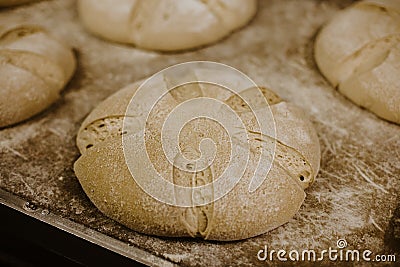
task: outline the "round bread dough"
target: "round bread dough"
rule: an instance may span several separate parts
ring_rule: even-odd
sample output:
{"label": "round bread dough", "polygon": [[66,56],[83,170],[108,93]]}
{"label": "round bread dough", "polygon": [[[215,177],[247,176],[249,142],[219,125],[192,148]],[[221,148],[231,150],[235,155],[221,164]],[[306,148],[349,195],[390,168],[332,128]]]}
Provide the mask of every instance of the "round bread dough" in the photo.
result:
{"label": "round bread dough", "polygon": [[357,104],[373,112],[380,117],[392,122],[400,124],[400,78],[400,32],[400,0],[367,0],[358,2],[336,14],[322,29],[317,37],[315,45],[315,58],[318,66],[323,75],[343,94]]}
{"label": "round bread dough", "polygon": [[[250,111],[242,100],[241,96],[257,96],[258,87],[242,90],[238,95],[224,93],[203,85],[202,90],[177,88],[165,95],[154,108],[146,123],[150,134],[146,135],[146,153],[157,171],[163,174],[164,178],[177,185],[194,186],[199,180],[203,184],[211,183],[226,169],[230,154],[230,140],[225,131],[210,120],[200,119],[193,121],[184,127],[180,133],[180,149],[190,157],[192,151],[198,157],[198,146],[203,138],[210,138],[216,143],[217,151],[216,157],[210,166],[194,176],[178,169],[167,160],[164,154],[160,130],[163,126],[165,116],[182,102],[197,97],[211,97],[229,105],[239,116],[244,123],[249,137],[251,156],[243,177],[229,193],[209,204],[200,206],[186,207],[167,204],[154,198],[143,191],[129,171],[124,155],[123,136],[135,135],[135,132],[126,132],[123,127],[124,118],[135,121],[138,110],[127,111],[127,107],[140,83],[135,83],[119,91],[98,105],[83,122],[77,136],[77,145],[82,155],[74,164],[74,170],[85,192],[98,209],[111,218],[138,232],[153,235],[175,237],[196,237],[208,240],[226,241],[243,239],[262,234],[289,221],[299,209],[306,196],[304,191],[314,180],[319,169],[320,155],[319,141],[313,126],[300,109],[282,100],[270,90],[261,87],[262,93],[270,105],[276,127],[276,139],[259,133]],[[256,159],[260,148],[264,144],[276,141],[275,154],[270,172],[260,186],[253,192],[249,192],[249,185],[258,163]],[[138,162],[143,170],[137,176],[151,183],[153,178],[146,172],[142,161]],[[152,84],[152,88],[166,87],[165,80]],[[173,193],[178,201],[191,196]],[[162,192],[168,192],[159,184],[153,185]],[[132,153],[136,153],[134,147]]]}
{"label": "round bread dough", "polygon": [[62,90],[73,74],[76,66],[75,58],[72,51],[41,28],[36,26],[20,26],[8,30],[0,35],[0,79],[0,127],[11,125],[24,120],[40,112],[49,106],[58,99],[60,91]]}
{"label": "round bread dough", "polygon": [[226,36],[234,30],[246,25],[255,14],[257,9],[257,0],[187,0],[183,1],[175,0],[104,0],[100,1],[94,0],[78,0],[78,9],[81,20],[88,30],[97,35],[106,39],[123,43],[133,44],[146,49],[164,51],[170,51],[188,49],[212,43]]}
{"label": "round bread dough", "polygon": [[31,2],[36,1],[38,0],[0,0],[0,7],[13,6],[27,3]]}

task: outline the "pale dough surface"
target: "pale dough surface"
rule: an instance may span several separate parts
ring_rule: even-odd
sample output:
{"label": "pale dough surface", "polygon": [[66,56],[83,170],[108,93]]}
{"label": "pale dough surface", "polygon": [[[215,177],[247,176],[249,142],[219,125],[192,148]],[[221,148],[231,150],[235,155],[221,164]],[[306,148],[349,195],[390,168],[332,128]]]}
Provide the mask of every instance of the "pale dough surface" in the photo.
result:
{"label": "pale dough surface", "polygon": [[[399,126],[381,119],[351,102],[333,88],[318,71],[313,58],[313,42],[318,29],[338,12],[353,2],[345,0],[324,1],[314,0],[273,0],[259,1],[259,11],[250,25],[234,33],[226,40],[196,51],[176,54],[160,54],[103,41],[87,33],[79,20],[75,0],[52,0],[23,6],[0,13],[0,20],[22,19],[30,23],[42,25],[66,44],[76,48],[79,63],[76,74],[65,90],[61,103],[52,107],[47,112],[13,128],[3,129],[0,133],[0,187],[50,210],[51,213],[78,222],[84,229],[88,227],[122,241],[128,249],[132,247],[147,251],[158,257],[186,266],[238,265],[247,266],[282,266],[280,262],[267,263],[257,260],[257,252],[266,245],[272,249],[301,250],[306,248],[321,251],[330,247],[335,248],[338,238],[345,238],[349,249],[369,249],[375,253],[392,254],[384,242],[385,231],[398,202],[400,183],[398,176],[400,169],[400,145]],[[307,196],[303,205],[293,219],[286,224],[260,236],[246,240],[226,243],[211,242],[184,238],[160,238],[137,233],[106,217],[87,198],[73,171],[73,165],[80,153],[76,145],[76,134],[85,118],[102,101],[121,88],[173,64],[191,60],[210,60],[232,65],[250,76],[257,83],[274,89],[280,97],[305,111],[317,131],[321,147],[321,169],[313,185],[306,190]],[[327,262],[328,267],[336,263]],[[308,261],[302,266],[309,266]]]}
{"label": "pale dough surface", "polygon": [[191,0],[180,1],[176,0],[104,0],[100,1],[94,0],[81,0],[77,2],[81,20],[88,30],[97,35],[109,40],[124,43],[134,44],[143,48],[154,50],[170,51],[188,49],[212,43],[228,35],[234,30],[247,24],[257,11],[257,0],[213,0],[209,1]]}
{"label": "pale dough surface", "polygon": [[13,25],[12,23],[0,22],[0,69],[2,74],[0,78],[0,127],[8,126],[25,120],[44,110],[58,99],[61,91],[74,73],[76,66],[75,56],[70,47],[66,46],[47,32],[44,28],[30,25]]}
{"label": "pale dough surface", "polygon": [[[258,88],[236,88],[241,90],[238,95],[226,96],[226,91],[204,85],[196,85],[189,88],[199,93],[193,96],[185,95],[186,90],[184,86],[173,90],[159,100],[161,104],[154,107],[153,116],[139,115],[142,111],[138,108],[125,111],[141,82],[126,87],[108,98],[92,111],[82,124],[77,136],[77,144],[82,154],[74,166],[75,173],[86,193],[94,204],[108,216],[137,231],[153,235],[173,237],[199,237],[210,240],[228,241],[248,238],[267,232],[289,221],[299,209],[305,198],[304,190],[313,182],[319,170],[320,158],[320,146],[315,130],[303,112],[293,105],[282,100],[268,89],[263,89],[264,97],[273,96],[274,101],[269,101],[274,120],[270,121],[276,125],[276,138],[259,134],[259,126],[248,106],[241,102],[240,94],[252,94],[262,101],[263,97]],[[130,173],[126,156],[137,153],[136,144],[122,146],[122,138],[129,138],[139,132],[140,119],[145,121],[147,126],[146,151],[137,162],[145,164],[147,155],[152,164],[165,179],[177,185],[197,186],[196,181],[205,184],[215,182],[223,172],[234,164],[229,160],[233,146],[238,146],[240,141],[250,145],[249,150],[241,149],[242,153],[249,151],[250,160],[238,162],[247,168],[235,187],[220,199],[204,206],[190,207],[175,207],[153,198],[141,189],[134,178],[141,178],[147,183],[151,183],[156,179],[145,171]],[[223,129],[208,119],[195,120],[181,128],[179,146],[181,150],[198,156],[198,146],[203,139],[209,138],[216,144],[217,154],[209,167],[202,172],[192,173],[177,168],[166,159],[165,154],[169,144],[161,141],[161,130],[168,114],[184,101],[188,100],[200,97],[211,97],[222,101],[231,107],[242,120],[246,122],[244,127],[249,135],[248,140],[237,141]],[[272,166],[264,181],[256,191],[250,192],[248,188],[253,178],[255,170],[259,170],[260,146],[265,146],[268,150],[267,154],[274,155]],[[187,200],[192,203],[191,194],[181,194],[176,191],[171,192],[159,182],[155,185],[167,198],[172,195],[178,203]],[[219,73],[209,72],[208,77],[200,78],[195,71],[194,76],[201,80],[225,79]],[[200,194],[204,198],[212,198],[218,191],[214,183],[213,188]],[[154,94],[166,86],[164,82],[157,82],[149,89]],[[124,130],[122,125],[131,119],[134,127]],[[233,120],[221,121],[223,127],[232,127]],[[269,109],[265,101],[264,109]],[[260,163],[267,165],[266,160]],[[214,97],[207,93],[211,91]],[[147,169],[142,165],[141,170]]]}
{"label": "pale dough surface", "polygon": [[315,58],[319,68],[326,77],[338,90],[355,103],[373,112],[381,118],[400,124],[400,82],[398,78],[400,74],[400,1],[386,0],[372,1],[368,0],[359,2],[339,12],[323,27],[316,40],[315,49]]}

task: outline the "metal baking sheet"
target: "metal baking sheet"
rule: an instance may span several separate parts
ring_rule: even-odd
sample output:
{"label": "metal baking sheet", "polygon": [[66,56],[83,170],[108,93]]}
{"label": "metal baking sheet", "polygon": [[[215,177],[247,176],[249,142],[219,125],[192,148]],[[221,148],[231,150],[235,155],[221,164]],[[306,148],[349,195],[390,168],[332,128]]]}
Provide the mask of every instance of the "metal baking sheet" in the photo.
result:
{"label": "metal baking sheet", "polygon": [[[358,107],[334,90],[321,75],[315,65],[312,55],[313,40],[320,26],[339,10],[353,2],[345,0],[326,1],[316,0],[265,0],[259,2],[259,11],[249,25],[221,41],[198,50],[176,53],[156,53],[98,39],[85,31],[79,21],[74,0],[53,0],[0,10],[0,23],[26,23],[42,25],[67,44],[73,47],[78,60],[78,68],[75,75],[64,91],[59,101],[42,113],[20,124],[0,130],[0,173],[1,203],[16,208],[21,208],[22,202],[29,201],[51,213],[37,218],[102,245],[123,255],[157,265],[177,263],[186,266],[240,265],[247,266],[267,264],[257,259],[257,252],[266,245],[271,249],[301,250],[308,249],[322,250],[335,247],[338,239],[346,239],[348,249],[368,249],[375,253],[387,254],[391,252],[384,242],[384,234],[398,198],[400,169],[400,126],[385,121]],[[75,144],[76,133],[85,116],[101,101],[125,85],[152,74],[170,65],[193,60],[207,60],[225,63],[241,70],[259,84],[272,88],[283,98],[297,105],[306,111],[317,129],[322,151],[321,170],[314,185],[307,189],[307,198],[297,215],[286,224],[266,234],[246,240],[226,243],[187,239],[161,238],[140,234],[126,228],[103,215],[91,204],[81,188],[72,167],[79,154]]]}

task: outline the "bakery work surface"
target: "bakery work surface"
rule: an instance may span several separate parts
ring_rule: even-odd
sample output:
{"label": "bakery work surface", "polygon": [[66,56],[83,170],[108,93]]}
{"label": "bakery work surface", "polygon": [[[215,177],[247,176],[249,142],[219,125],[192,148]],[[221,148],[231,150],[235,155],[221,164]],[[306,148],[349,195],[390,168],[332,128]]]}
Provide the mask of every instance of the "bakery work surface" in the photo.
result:
{"label": "bakery work surface", "polygon": [[[214,266],[238,265],[243,266],[266,265],[257,254],[267,246],[269,250],[301,251],[311,249],[318,252],[341,246],[346,249],[369,250],[375,255],[399,254],[398,247],[390,247],[385,241],[390,220],[399,201],[400,171],[400,126],[380,119],[373,114],[357,106],[336,91],[318,71],[313,58],[314,39],[321,26],[339,10],[349,5],[353,1],[287,0],[271,0],[259,1],[259,11],[249,25],[221,41],[197,50],[172,53],[157,53],[102,40],[86,32],[78,18],[75,1],[69,0],[35,2],[29,5],[0,9],[0,24],[35,24],[41,26],[73,48],[78,62],[76,73],[56,103],[43,112],[24,122],[0,130],[0,203],[32,216],[41,221],[129,258],[151,265]],[[304,110],[308,115],[317,131],[321,147],[321,169],[314,183],[306,191],[307,197],[299,212],[287,223],[265,234],[241,241],[229,242],[214,242],[185,238],[160,238],[137,233],[108,218],[95,208],[83,191],[73,171],[73,164],[80,155],[75,140],[80,125],[89,112],[100,102],[119,89],[171,65],[194,60],[204,60],[220,62],[241,70],[257,83],[271,88],[283,98]],[[28,201],[35,207],[33,211],[23,205]],[[275,257],[271,264],[280,265],[280,261]],[[339,260],[331,263],[326,257],[326,264],[340,264]],[[296,262],[306,266],[309,262]]]}

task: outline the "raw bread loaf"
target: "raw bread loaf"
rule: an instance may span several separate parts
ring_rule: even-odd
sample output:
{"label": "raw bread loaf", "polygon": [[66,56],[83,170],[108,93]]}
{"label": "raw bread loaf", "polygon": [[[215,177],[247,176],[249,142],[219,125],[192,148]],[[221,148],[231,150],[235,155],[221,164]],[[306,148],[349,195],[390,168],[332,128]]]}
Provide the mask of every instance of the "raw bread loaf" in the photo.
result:
{"label": "raw bread loaf", "polygon": [[36,0],[0,0],[0,7],[12,6],[17,5],[23,4],[35,1],[38,1]]}
{"label": "raw bread loaf", "polygon": [[370,110],[380,117],[399,124],[400,120],[400,78],[400,0],[366,0],[354,4],[335,15],[322,29],[318,35],[315,44],[315,58],[319,68],[325,77],[343,94],[357,104]]}
{"label": "raw bread loaf", "polygon": [[16,28],[12,28],[0,35],[0,97],[0,127],[11,125],[26,119],[40,112],[52,104],[59,96],[60,92],[71,77],[75,69],[76,64],[75,59],[71,49],[62,44],[43,29],[35,26],[21,26]]}
{"label": "raw bread loaf", "polygon": [[[135,134],[134,130],[127,132],[123,126],[124,118],[128,118],[135,122],[137,110],[127,113],[127,105],[139,87],[138,83],[126,87],[99,104],[83,122],[77,136],[77,145],[82,155],[75,163],[74,170],[84,190],[91,200],[104,214],[136,231],[152,235],[176,237],[197,237],[209,240],[219,240],[223,241],[244,239],[264,233],[289,221],[299,209],[305,197],[305,190],[313,181],[319,169],[320,153],[318,138],[312,125],[298,108],[282,100],[270,90],[262,88],[262,93],[270,105],[276,123],[276,140],[257,131],[256,123],[251,117],[251,111],[242,100],[240,96],[258,96],[256,87],[241,91],[239,95],[232,94],[228,95],[212,88],[190,88],[178,87],[166,95],[155,106],[146,123],[149,133],[146,137],[146,149],[148,156],[156,169],[167,180],[177,185],[198,186],[213,182],[227,168],[231,149],[229,136],[219,125],[211,120],[201,118],[190,122],[181,131],[179,144],[185,157],[199,157],[198,146],[203,138],[210,138],[216,142],[217,156],[210,166],[194,175],[176,167],[175,163],[180,157],[175,157],[174,165],[167,161],[163,151],[160,132],[167,114],[185,100],[204,96],[219,99],[231,107],[240,117],[246,126],[251,154],[249,163],[243,177],[231,191],[221,198],[206,205],[187,207],[170,205],[156,199],[144,192],[131,175],[123,153],[138,153],[134,148],[126,148],[121,140]],[[271,170],[259,188],[252,192],[249,191],[249,184],[257,166],[260,147],[272,143],[276,145],[274,158]],[[153,178],[143,168],[143,172],[137,174],[151,182]],[[180,195],[177,190],[174,194],[177,201],[192,196]],[[157,190],[167,195],[161,185],[156,184]],[[166,86],[161,82],[152,88]]]}
{"label": "raw bread loaf", "polygon": [[183,1],[175,0],[104,0],[100,1],[92,0],[78,0],[78,7],[81,20],[88,30],[97,35],[106,39],[123,43],[134,44],[140,47],[153,50],[168,51],[188,49],[212,43],[226,36],[231,32],[247,24],[256,12],[257,6],[256,0],[187,0]]}

